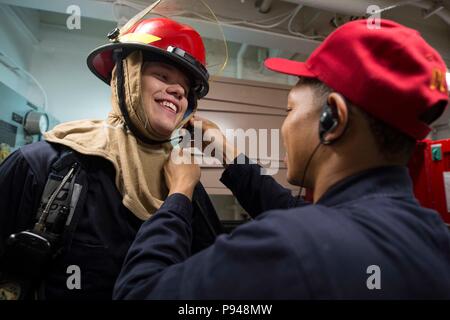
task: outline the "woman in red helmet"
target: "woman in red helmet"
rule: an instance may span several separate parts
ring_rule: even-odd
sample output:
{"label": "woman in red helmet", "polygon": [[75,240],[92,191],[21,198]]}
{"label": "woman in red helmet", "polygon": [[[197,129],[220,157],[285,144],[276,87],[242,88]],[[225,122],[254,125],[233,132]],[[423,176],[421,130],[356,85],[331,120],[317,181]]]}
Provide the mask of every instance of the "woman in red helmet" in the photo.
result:
{"label": "woman in red helmet", "polygon": [[[88,66],[94,74],[112,87],[112,110],[106,120],[86,120],[64,123],[44,135],[45,141],[26,146],[13,153],[0,167],[0,186],[3,191],[0,200],[0,249],[4,254],[1,263],[0,296],[26,298],[35,292],[33,286],[39,287],[38,297],[64,299],[76,298],[87,299],[97,298],[111,299],[113,286],[126,253],[142,222],[150,218],[162,204],[169,192],[164,179],[163,166],[171,151],[170,137],[173,131],[187,123],[197,109],[197,101],[208,93],[208,73],[205,68],[205,49],[201,38],[194,29],[165,18],[141,20],[123,35],[116,30],[109,35],[111,43],[97,49],[88,56]],[[221,230],[220,222],[203,187],[198,183],[194,196],[196,207],[192,251],[198,251],[210,244]],[[40,262],[50,255],[55,257],[47,264]],[[25,266],[35,265],[33,271]]]}

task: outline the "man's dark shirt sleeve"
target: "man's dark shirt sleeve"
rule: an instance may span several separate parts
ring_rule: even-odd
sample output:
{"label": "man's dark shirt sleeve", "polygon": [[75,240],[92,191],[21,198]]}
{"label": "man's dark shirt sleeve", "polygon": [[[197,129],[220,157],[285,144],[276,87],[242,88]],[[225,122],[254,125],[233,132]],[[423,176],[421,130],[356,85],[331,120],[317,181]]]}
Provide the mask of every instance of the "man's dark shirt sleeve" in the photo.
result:
{"label": "man's dark shirt sleeve", "polygon": [[262,167],[252,162],[245,155],[241,154],[224,171],[220,180],[224,185],[230,189],[241,205],[253,218],[266,211],[277,209],[284,209],[301,206],[306,204],[304,201],[296,197],[292,196],[291,191],[277,183],[273,177],[269,175],[262,175],[261,172]]}
{"label": "man's dark shirt sleeve", "polygon": [[[308,297],[306,286],[298,288],[304,277],[300,268],[286,268],[282,261],[293,256],[293,251],[285,243],[280,234],[273,231],[270,222],[264,220],[254,221],[242,226],[229,235],[220,235],[212,246],[190,257],[192,206],[188,198],[181,194],[173,194],[167,198],[163,205],[154,216],[143,224],[129,251],[115,286],[114,299],[213,299],[246,297],[255,299],[269,296],[271,292],[277,292],[277,298],[283,299],[281,292],[291,292],[293,288],[276,288],[277,285],[286,287],[286,282],[282,284],[272,281],[282,273],[284,278],[292,278],[291,284],[297,286],[298,296]],[[253,274],[244,283],[233,281],[235,277],[242,278],[247,274]],[[257,292],[253,288],[259,288]]]}

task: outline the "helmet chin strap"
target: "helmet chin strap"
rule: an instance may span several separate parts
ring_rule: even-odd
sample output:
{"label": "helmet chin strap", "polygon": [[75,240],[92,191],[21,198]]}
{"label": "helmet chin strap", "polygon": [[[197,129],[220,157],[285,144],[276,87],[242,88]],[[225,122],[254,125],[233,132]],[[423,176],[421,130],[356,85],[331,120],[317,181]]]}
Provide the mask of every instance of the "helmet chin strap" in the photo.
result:
{"label": "helmet chin strap", "polygon": [[123,52],[121,48],[114,50],[114,59],[116,63],[117,83],[117,91],[119,106],[125,122],[126,127],[132,132],[135,137],[146,144],[155,145],[172,141],[170,140],[156,141],[148,138],[141,134],[131,120],[129,114],[126,104],[125,94],[123,64]]}

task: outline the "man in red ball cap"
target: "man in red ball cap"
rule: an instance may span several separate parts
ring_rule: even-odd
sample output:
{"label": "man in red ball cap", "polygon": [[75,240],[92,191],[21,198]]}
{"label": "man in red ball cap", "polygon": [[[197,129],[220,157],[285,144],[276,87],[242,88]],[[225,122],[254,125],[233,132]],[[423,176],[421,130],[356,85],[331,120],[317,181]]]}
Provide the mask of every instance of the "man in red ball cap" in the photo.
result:
{"label": "man in red ball cap", "polygon": [[[189,198],[193,188],[186,181],[198,179],[200,170],[194,165],[176,165],[169,163],[166,168],[174,188],[152,221],[144,223],[129,251],[115,288],[115,298],[144,298],[349,299],[450,299],[450,236],[446,226],[436,212],[421,207],[414,196],[407,164],[417,140],[424,138],[430,131],[429,124],[440,116],[448,103],[448,90],[445,80],[446,67],[440,55],[415,31],[392,21],[382,20],[379,29],[368,28],[366,19],[347,23],[329,35],[304,63],[276,58],[268,59],[265,64],[271,70],[300,77],[288,96],[286,118],[281,129],[286,150],[287,178],[293,185],[314,189],[313,204],[296,199],[270,177],[261,175],[261,168],[233,149],[226,140],[223,147],[225,159],[235,159],[225,170],[221,179],[255,220],[237,228],[230,236],[220,236],[212,246],[189,258],[187,252],[175,243],[188,243],[192,208]],[[218,128],[211,122],[203,120],[203,130]],[[217,129],[215,142],[226,138]],[[162,225],[167,227],[163,235],[157,232]]]}

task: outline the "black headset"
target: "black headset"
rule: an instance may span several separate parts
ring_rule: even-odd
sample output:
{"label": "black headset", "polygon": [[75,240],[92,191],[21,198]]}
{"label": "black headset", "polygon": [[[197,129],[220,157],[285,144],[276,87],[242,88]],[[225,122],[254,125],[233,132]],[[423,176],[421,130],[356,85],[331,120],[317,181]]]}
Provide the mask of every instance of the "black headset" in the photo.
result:
{"label": "black headset", "polygon": [[335,129],[339,125],[339,120],[337,110],[335,106],[332,106],[327,103],[325,103],[323,107],[319,122],[319,136],[321,144],[328,145],[332,143],[338,139],[332,140],[326,140],[324,135]]}
{"label": "black headset", "polygon": [[[326,102],[322,108],[322,110],[319,122],[319,137],[320,141],[315,148],[311,154],[306,164],[305,168],[301,182],[303,185],[306,175],[306,173],[309,166],[313,157],[321,145],[329,145],[338,140],[345,132],[347,128],[347,124],[343,133],[335,139],[331,140],[326,140],[325,137],[326,134],[332,131],[338,126],[339,122],[338,114],[336,106],[330,105]],[[298,197],[300,199],[303,188],[302,184],[299,191]]]}

